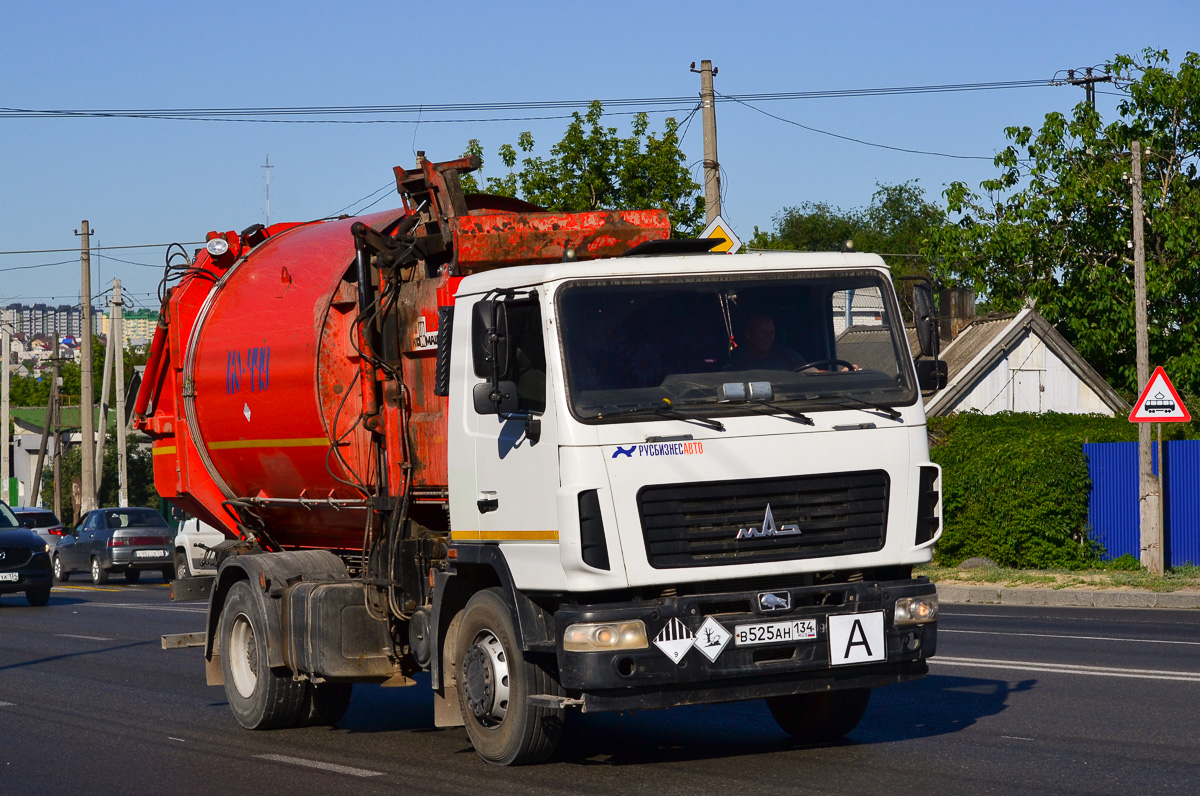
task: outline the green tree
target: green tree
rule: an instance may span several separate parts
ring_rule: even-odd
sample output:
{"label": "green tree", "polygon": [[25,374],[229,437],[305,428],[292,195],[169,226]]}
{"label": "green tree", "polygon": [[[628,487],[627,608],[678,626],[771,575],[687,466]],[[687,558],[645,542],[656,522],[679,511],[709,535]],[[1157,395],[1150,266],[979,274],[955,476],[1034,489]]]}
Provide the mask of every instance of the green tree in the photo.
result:
{"label": "green tree", "polygon": [[786,208],[774,217],[775,231],[765,232],[756,227],[750,248],[810,251],[838,251],[846,240],[853,240],[856,251],[881,253],[896,275],[927,274],[930,269],[923,255],[924,246],[946,222],[945,210],[926,199],[924,190],[916,179],[894,185],[878,184],[869,206],[845,211],[826,203],[810,202]]}
{"label": "green tree", "polygon": [[[552,211],[573,212],[606,209],[667,209],[675,236],[693,236],[703,225],[704,201],[686,165],[687,159],[680,147],[679,126],[675,118],[666,118],[661,136],[650,131],[647,114],[635,115],[630,135],[621,137],[616,128],[602,125],[603,104],[593,101],[585,114],[575,113],[562,139],[551,147],[549,158],[532,155],[535,143],[531,132],[520,133],[515,147],[507,144],[499,148],[499,158],[508,171],[503,177],[489,176],[481,182],[471,174],[462,178],[465,192],[486,192],[520,198]],[[466,154],[483,156],[483,148],[476,138],[468,143]]]}
{"label": "green tree", "polygon": [[981,183],[979,194],[956,182],[947,189],[948,210],[960,217],[956,224],[941,228],[925,251],[942,262],[939,273],[945,281],[972,284],[997,309],[1016,310],[1029,299],[1102,375],[1130,398],[1136,394],[1130,147],[1133,140],[1142,141],[1150,359],[1167,368],[1176,384],[1191,392],[1200,389],[1200,316],[1200,260],[1194,245],[1200,234],[1200,57],[1190,51],[1174,73],[1165,51],[1146,50],[1140,57],[1117,55],[1108,67],[1123,94],[1118,119],[1105,125],[1087,103],[1079,103],[1070,116],[1050,112],[1039,129],[1012,126],[1005,131],[1012,143],[995,158],[1000,174]]}

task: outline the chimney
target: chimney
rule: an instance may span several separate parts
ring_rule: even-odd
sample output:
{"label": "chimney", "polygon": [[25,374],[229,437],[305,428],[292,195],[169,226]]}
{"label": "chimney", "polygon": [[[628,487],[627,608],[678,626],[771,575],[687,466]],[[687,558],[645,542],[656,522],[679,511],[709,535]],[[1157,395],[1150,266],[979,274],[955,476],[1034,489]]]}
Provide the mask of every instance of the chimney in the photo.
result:
{"label": "chimney", "polygon": [[973,289],[965,287],[956,287],[940,290],[939,297],[940,338],[943,344],[949,343],[968,325],[975,319],[975,293]]}

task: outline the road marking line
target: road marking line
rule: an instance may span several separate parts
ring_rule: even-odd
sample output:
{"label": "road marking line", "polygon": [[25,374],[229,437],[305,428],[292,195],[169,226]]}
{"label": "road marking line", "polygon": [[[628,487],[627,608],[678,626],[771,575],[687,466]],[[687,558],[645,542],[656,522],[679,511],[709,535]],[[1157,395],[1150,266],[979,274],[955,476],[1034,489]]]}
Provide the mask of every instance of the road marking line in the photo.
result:
{"label": "road marking line", "polygon": [[86,591],[109,592],[116,592],[121,591],[121,589],[115,588],[105,588],[76,586],[63,586],[54,586],[52,590],[79,590]]}
{"label": "road marking line", "polygon": [[113,641],[113,638],[84,635],[66,634],[56,634],[58,637],[71,638],[100,641]]}
{"label": "road marking line", "polygon": [[1026,741],[1035,741],[1035,739],[1031,738],[1016,736],[1011,736],[1003,735],[999,737],[1004,739],[1008,739]]}
{"label": "road marking line", "polygon": [[1115,641],[1200,646],[1200,641],[1189,641],[1129,638],[1048,634],[960,630],[949,630],[939,627],[939,634],[946,633],[1010,636],[1082,640]]}
{"label": "road marking line", "polygon": [[200,613],[207,613],[207,608],[199,608],[165,605],[130,604],[87,603],[78,607],[115,608],[124,608],[138,610],[153,610],[173,612]]}
{"label": "road marking line", "polygon": [[173,736],[168,736],[168,739],[174,741],[181,742],[185,742],[185,740],[181,738],[171,737]]}
{"label": "road marking line", "polygon": [[256,755],[257,758],[272,761],[296,765],[365,778],[382,776],[383,772],[374,771],[365,769],[356,768],[318,761],[275,754]]}
{"label": "road marking line", "polygon": [[8,707],[15,706],[15,703],[6,702],[0,701],[0,707]]}
{"label": "road marking line", "polygon": [[1143,679],[1200,682],[1200,672],[1168,671],[1085,666],[1072,664],[1059,664],[1039,662],[947,657],[938,656],[930,659],[931,663],[941,665],[1043,672]]}

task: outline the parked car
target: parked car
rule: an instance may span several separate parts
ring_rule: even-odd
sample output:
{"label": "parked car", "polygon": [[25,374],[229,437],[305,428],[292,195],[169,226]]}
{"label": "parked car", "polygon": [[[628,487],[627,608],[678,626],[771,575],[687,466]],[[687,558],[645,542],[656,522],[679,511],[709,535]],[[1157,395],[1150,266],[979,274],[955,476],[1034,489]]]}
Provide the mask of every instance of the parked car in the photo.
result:
{"label": "parked car", "polygon": [[152,570],[160,573],[165,581],[170,581],[174,575],[170,529],[163,517],[151,508],[100,508],[84,514],[77,525],[62,537],[53,554],[54,577],[60,582],[68,580],[72,572],[90,572],[93,583],[102,584],[107,582],[111,573],[121,572],[129,583],[137,583],[143,571]]}
{"label": "parked car", "polygon": [[48,603],[52,586],[50,557],[47,552],[47,543],[34,532],[22,526],[14,514],[5,503],[0,502],[0,595],[23,591],[31,606],[44,606]]}
{"label": "parked car", "polygon": [[11,507],[12,511],[22,526],[31,529],[47,543],[51,555],[65,532],[65,526],[55,513],[46,508],[24,507]]}
{"label": "parked car", "polygon": [[205,561],[206,548],[210,548],[226,540],[225,534],[216,528],[193,517],[188,517],[181,522],[174,543],[175,551],[174,555],[175,575],[179,579],[204,575],[215,575],[217,571],[215,563]]}

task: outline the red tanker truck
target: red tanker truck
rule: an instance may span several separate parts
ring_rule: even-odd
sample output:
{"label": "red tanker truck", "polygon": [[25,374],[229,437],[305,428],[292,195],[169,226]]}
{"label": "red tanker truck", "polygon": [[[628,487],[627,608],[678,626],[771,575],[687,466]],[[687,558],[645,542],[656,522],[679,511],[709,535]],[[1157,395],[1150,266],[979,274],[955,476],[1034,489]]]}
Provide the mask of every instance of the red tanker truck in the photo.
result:
{"label": "red tanker truck", "polygon": [[[922,677],[936,646],[936,589],[911,568],[929,560],[941,526],[940,470],[929,461],[921,391],[938,385],[937,357],[915,363],[887,267],[874,254],[759,252],[732,257],[710,253],[708,241],[672,240],[665,210],[552,213],[511,198],[463,194],[459,176],[480,165],[474,157],[436,164],[419,157],[416,169],[395,169],[402,208],[370,215],[209,234],[206,247],[176,263],[134,412],[136,426],[152,438],[156,487],[175,506],[223,530],[228,539],[205,554],[219,567],[215,578],[176,580],[173,598],[208,598],[207,628],[201,635],[209,685],[223,685],[235,718],[248,729],[337,722],[348,707],[354,682],[407,687],[428,670],[438,727],[464,725],[480,756],[501,765],[542,760],[555,750],[564,713],[642,709],[764,698],[782,729],[808,742],[834,738],[855,728],[875,687]],[[918,285],[916,338],[937,351],[928,290]]]}

